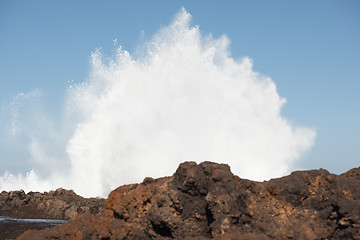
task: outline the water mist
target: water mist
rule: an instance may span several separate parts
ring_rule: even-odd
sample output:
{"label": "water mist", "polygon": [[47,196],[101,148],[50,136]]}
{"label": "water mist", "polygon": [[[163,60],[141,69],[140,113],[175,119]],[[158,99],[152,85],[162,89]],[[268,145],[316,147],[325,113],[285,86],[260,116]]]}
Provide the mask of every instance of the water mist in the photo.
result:
{"label": "water mist", "polygon": [[235,175],[254,180],[262,180],[287,174],[296,159],[313,144],[315,133],[313,129],[292,127],[279,112],[286,100],[278,96],[274,82],[269,78],[252,70],[252,60],[246,57],[240,60],[234,60],[229,53],[229,40],[224,36],[217,39],[201,36],[198,26],[190,26],[191,15],[182,9],[176,17],[172,24],[159,30],[146,45],[144,53],[137,60],[120,47],[114,59],[104,60],[101,51],[95,51],[92,55],[92,68],[89,79],[83,83],[70,86],[68,90],[64,118],[64,123],[71,132],[63,145],[59,144],[66,159],[55,158],[66,162],[66,169],[60,172],[50,166],[46,165],[49,176],[43,179],[38,178],[36,169],[31,171],[25,176],[17,176],[7,173],[0,178],[0,189],[49,190],[60,186],[73,189],[82,196],[105,196],[113,189],[123,184],[138,182],[148,176],[155,177],[170,175],[175,171],[179,163],[190,160],[198,162],[211,161],[229,164]]}

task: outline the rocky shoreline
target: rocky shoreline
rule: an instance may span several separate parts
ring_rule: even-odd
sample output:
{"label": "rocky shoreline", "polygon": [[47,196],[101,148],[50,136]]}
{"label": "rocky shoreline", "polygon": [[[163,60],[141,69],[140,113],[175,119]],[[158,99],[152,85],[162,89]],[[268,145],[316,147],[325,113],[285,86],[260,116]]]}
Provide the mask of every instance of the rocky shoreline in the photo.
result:
{"label": "rocky shoreline", "polygon": [[0,193],[0,216],[5,216],[14,218],[43,219],[55,219],[68,220],[81,213],[90,213],[96,216],[100,216],[103,215],[104,209],[104,204],[105,200],[100,198],[84,198],[78,195],[72,190],[67,190],[60,188],[58,190],[43,193],[37,192],[30,192],[26,194],[23,190],[8,192],[4,191]]}
{"label": "rocky shoreline", "polygon": [[27,230],[32,230],[36,229],[38,230],[42,229],[46,229],[66,222],[66,220],[59,220],[37,219],[18,219],[6,217],[1,217],[0,215],[0,239],[8,239],[15,238],[21,235],[21,234]]}
{"label": "rocky shoreline", "polygon": [[23,190],[8,192],[4,191],[0,193],[0,239],[4,239],[15,238],[19,236],[27,230],[35,230],[46,229],[63,223],[66,221],[55,221],[58,220],[68,220],[81,213],[88,213],[97,216],[102,216],[104,212],[104,205],[105,199],[97,198],[84,198],[78,195],[73,191],[60,188],[57,190],[43,193],[37,192],[30,192],[26,194]]}
{"label": "rocky shoreline", "polygon": [[[16,239],[101,239],[105,240],[122,239],[252,239],[360,239],[360,166],[340,175],[332,174],[325,170],[297,171],[287,176],[263,182],[258,182],[242,179],[232,174],[228,165],[209,162],[198,164],[189,161],[181,164],[173,176],[156,179],[146,178],[142,183],[122,186],[111,192],[105,203],[105,210],[101,206],[101,200],[81,198],[71,191],[61,189],[47,194],[51,202],[60,197],[63,204],[50,204],[43,213],[49,211],[54,213],[56,206],[62,206],[61,211],[51,216],[70,217],[65,212],[75,206],[74,217],[65,223],[48,229],[27,231]],[[34,205],[31,195],[19,192],[12,194],[3,192],[0,200],[7,199],[6,209],[12,206],[19,210],[27,206],[43,206],[38,199]],[[65,200],[67,195],[76,196],[74,202]],[[82,208],[85,202],[91,203],[89,208]],[[11,201],[10,195],[15,196]],[[93,204],[98,207],[92,208]],[[96,201],[98,205],[91,201]]]}

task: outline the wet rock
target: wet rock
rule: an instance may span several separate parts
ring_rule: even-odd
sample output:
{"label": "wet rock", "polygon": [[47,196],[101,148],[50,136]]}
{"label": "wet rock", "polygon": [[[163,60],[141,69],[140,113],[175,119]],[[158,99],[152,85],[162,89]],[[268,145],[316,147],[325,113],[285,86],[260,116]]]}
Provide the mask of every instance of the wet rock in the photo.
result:
{"label": "wet rock", "polygon": [[334,175],[325,170],[301,171],[295,172],[288,176],[264,182],[255,182],[239,178],[231,173],[229,165],[204,162],[198,165],[193,162],[186,162],[181,164],[173,176],[156,179],[146,178],[142,183],[122,186],[114,190],[106,200],[104,217],[97,217],[88,213],[78,215],[68,222],[50,229],[38,231],[28,231],[17,239],[178,239],[356,239],[360,239],[360,182],[357,178],[357,170],[352,170],[342,175]]}

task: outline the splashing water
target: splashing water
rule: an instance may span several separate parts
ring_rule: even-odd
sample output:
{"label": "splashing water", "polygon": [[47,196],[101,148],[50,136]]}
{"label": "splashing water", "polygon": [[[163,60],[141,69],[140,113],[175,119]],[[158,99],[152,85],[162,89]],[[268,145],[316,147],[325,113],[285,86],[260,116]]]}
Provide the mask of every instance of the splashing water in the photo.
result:
{"label": "splashing water", "polygon": [[[15,176],[7,173],[0,178],[0,189],[17,188],[28,190],[62,187],[71,188],[83,196],[105,196],[112,189],[122,184],[137,182],[148,176],[158,177],[172,174],[180,162],[188,160],[224,162],[230,165],[233,172],[241,177],[256,180],[262,180],[288,173],[292,165],[302,152],[312,146],[316,131],[305,128],[293,128],[279,113],[286,100],[279,97],[274,83],[271,79],[252,70],[252,61],[248,58],[237,61],[230,57],[228,50],[229,40],[224,36],[218,39],[201,36],[199,28],[190,26],[191,15],[182,9],[171,25],[161,29],[146,46],[146,50],[140,59],[135,59],[126,51],[119,48],[116,57],[104,62],[100,50],[92,54],[92,69],[89,80],[81,84],[70,86],[66,103],[67,113],[64,122],[74,128],[65,146],[68,164],[65,171],[58,171],[48,166],[50,177],[40,180],[33,170],[26,176]],[[31,182],[34,178],[36,183],[35,189],[31,189]]]}

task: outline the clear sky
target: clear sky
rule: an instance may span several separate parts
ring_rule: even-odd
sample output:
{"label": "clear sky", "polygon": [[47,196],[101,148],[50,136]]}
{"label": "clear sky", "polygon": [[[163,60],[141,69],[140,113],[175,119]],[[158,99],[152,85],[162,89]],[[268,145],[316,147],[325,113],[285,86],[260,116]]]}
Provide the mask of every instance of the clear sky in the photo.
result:
{"label": "clear sky", "polygon": [[279,95],[288,101],[282,109],[282,114],[292,125],[309,127],[315,129],[317,134],[314,146],[297,160],[297,169],[325,168],[334,173],[341,173],[360,164],[360,2],[348,0],[290,1],[261,1],[257,0],[241,1],[110,1],[33,1],[1,0],[0,6],[0,101],[2,108],[0,119],[0,174],[7,170],[14,173],[27,171],[34,167],[29,158],[27,139],[12,138],[8,133],[9,125],[8,107],[19,93],[28,93],[36,90],[42,93],[41,99],[47,113],[55,119],[61,114],[67,88],[72,82],[80,83],[87,79],[89,75],[91,53],[100,48],[104,55],[111,56],[119,45],[136,56],[139,44],[146,42],[162,27],[171,23],[175,15],[183,6],[192,16],[192,25],[199,25],[201,33],[205,35],[210,34],[215,38],[225,35],[230,39],[230,54],[236,60],[248,55],[254,62],[254,70],[270,77],[275,82]]}

